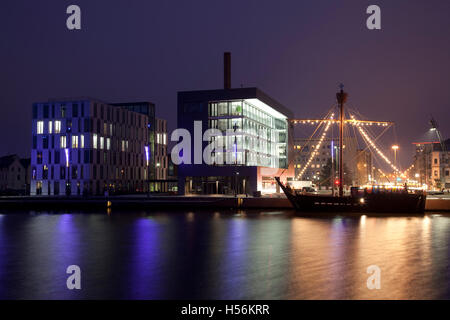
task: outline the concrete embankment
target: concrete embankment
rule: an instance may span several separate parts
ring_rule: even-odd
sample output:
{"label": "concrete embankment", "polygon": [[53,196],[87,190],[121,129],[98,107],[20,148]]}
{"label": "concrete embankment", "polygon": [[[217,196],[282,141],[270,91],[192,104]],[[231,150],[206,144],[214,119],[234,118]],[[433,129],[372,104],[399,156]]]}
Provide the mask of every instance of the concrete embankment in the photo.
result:
{"label": "concrete embankment", "polygon": [[[287,198],[279,198],[263,197],[259,198],[247,197],[242,197],[236,198],[232,197],[172,196],[153,196],[149,197],[141,196],[118,196],[116,197],[94,197],[90,198],[74,197],[6,197],[0,198],[0,209],[17,211],[30,210],[72,210],[93,211],[104,210],[108,208],[117,209],[128,209],[133,210],[138,209],[142,210],[151,209],[165,210],[169,209],[183,210],[204,209],[208,210],[237,208],[246,209],[293,209]],[[426,211],[450,211],[450,197],[428,197],[426,204]]]}
{"label": "concrete embankment", "polygon": [[450,211],[450,197],[444,197],[440,198],[434,197],[428,197],[426,203],[425,209],[428,211]]}

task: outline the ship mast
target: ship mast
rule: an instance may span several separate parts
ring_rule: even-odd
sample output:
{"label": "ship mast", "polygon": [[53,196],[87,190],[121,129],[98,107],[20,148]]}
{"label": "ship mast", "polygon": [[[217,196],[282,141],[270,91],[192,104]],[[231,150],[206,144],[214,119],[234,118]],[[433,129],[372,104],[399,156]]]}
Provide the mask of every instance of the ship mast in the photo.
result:
{"label": "ship mast", "polygon": [[344,168],[343,163],[344,165],[343,156],[343,142],[344,120],[344,102],[345,104],[347,97],[347,93],[343,92],[344,85],[340,83],[340,90],[341,91],[336,94],[337,100],[339,104],[340,110],[340,122],[339,155],[339,197],[343,197],[343,182]]}

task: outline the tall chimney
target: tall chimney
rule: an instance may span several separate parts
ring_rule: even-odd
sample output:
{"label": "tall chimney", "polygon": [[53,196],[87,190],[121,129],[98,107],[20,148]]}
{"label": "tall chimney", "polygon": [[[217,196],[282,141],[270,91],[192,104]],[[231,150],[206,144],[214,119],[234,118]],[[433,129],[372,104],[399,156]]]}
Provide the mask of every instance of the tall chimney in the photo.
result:
{"label": "tall chimney", "polygon": [[224,52],[224,89],[231,89],[231,53],[229,52]]}

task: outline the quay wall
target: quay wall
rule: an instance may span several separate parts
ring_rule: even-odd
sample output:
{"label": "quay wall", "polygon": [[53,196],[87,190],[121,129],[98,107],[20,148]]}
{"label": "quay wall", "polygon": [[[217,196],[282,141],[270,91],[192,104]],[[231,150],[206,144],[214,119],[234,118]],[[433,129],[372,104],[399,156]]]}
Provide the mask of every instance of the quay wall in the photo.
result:
{"label": "quay wall", "polygon": [[[255,198],[251,197],[237,198],[232,197],[172,196],[153,196],[149,197],[112,197],[106,198],[102,197],[94,198],[70,197],[6,197],[0,198],[0,210],[5,209],[18,211],[25,210],[81,210],[93,211],[110,208],[115,209],[134,209],[183,210],[204,209],[208,210],[240,208],[245,209],[292,209],[292,206],[286,198],[271,198],[267,197]],[[450,197],[448,198],[435,198],[427,199],[426,206],[426,211],[446,211],[450,212]]]}

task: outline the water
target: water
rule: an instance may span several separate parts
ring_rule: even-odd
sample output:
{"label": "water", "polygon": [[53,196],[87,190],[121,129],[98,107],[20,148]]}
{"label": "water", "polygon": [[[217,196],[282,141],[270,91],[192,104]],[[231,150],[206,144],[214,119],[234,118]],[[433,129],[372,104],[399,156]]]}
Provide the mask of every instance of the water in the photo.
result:
{"label": "water", "polygon": [[[221,212],[175,213],[161,212],[151,213],[135,212],[103,214],[81,213],[42,213],[0,214],[0,299],[425,299],[450,298],[450,272],[449,268],[450,242],[450,216],[435,214],[418,217],[355,217],[302,218],[294,217],[290,211],[236,211]],[[66,267],[75,264],[81,267],[81,290],[68,290],[66,286]],[[366,285],[369,275],[366,271],[369,265],[377,265],[381,270],[381,290],[369,290]]]}

